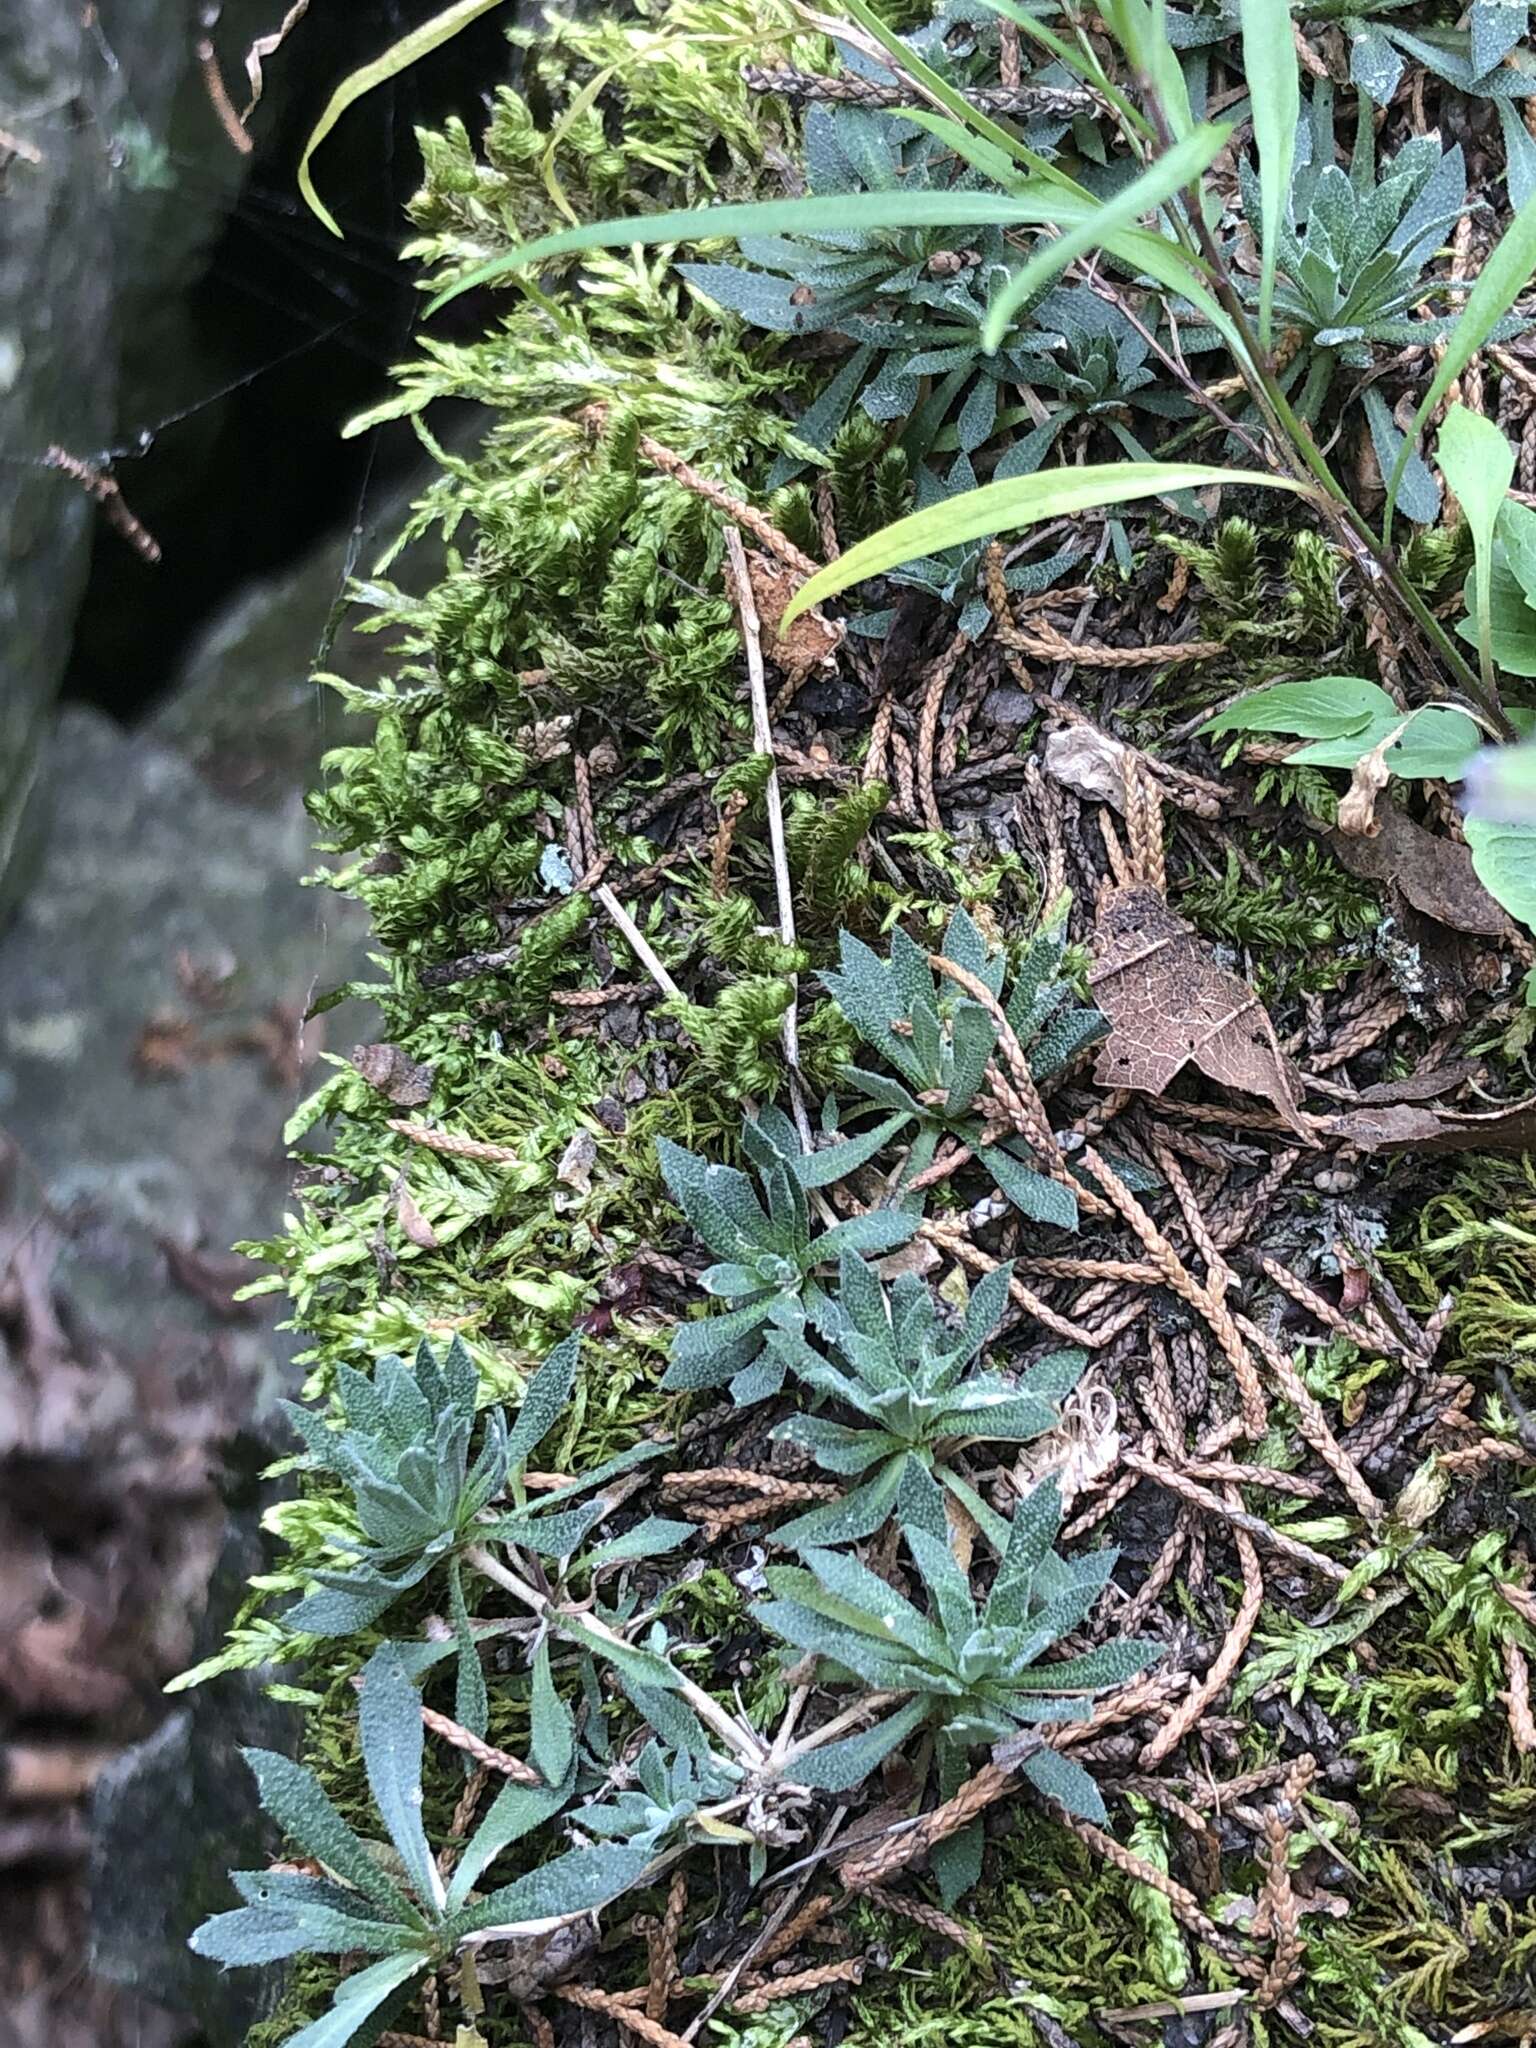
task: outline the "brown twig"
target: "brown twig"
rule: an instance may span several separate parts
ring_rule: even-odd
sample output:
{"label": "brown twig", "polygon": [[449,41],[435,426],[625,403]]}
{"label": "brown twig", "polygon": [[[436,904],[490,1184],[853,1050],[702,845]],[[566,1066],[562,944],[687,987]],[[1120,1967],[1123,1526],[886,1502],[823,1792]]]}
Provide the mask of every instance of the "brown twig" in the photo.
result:
{"label": "brown twig", "polygon": [[196,45],[195,53],[210,103],[229,141],[239,154],[247,156],[252,153],[253,143],[229,97],[213,42],[204,36]]}
{"label": "brown twig", "polygon": [[154,565],[161,561],[161,549],[154,537],[127,507],[116,479],[105,470],[55,444],[49,447],[42,459],[43,466],[57,470],[75,482],[97,502],[110,525],[147,564]]}

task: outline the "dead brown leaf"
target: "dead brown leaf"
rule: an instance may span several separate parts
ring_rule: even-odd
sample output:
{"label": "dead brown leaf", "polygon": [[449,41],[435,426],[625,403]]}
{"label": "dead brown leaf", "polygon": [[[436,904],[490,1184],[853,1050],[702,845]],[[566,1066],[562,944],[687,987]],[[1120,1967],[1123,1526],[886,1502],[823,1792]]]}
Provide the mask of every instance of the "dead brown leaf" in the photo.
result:
{"label": "dead brown leaf", "polygon": [[1476,877],[1468,847],[1427,830],[1396,805],[1383,807],[1374,835],[1363,837],[1340,830],[1326,835],[1330,850],[1350,872],[1359,878],[1396,886],[1415,909],[1456,930],[1484,936],[1503,936],[1512,929],[1509,918]]}
{"label": "dead brown leaf", "polygon": [[1436,1066],[1426,1066],[1402,1077],[1373,1084],[1359,1091],[1358,1101],[1363,1105],[1428,1101],[1452,1093],[1465,1082],[1486,1075],[1486,1068],[1477,1060],[1459,1060]]}
{"label": "dead brown leaf", "polygon": [[1411,1148],[1425,1153],[1482,1150],[1522,1153],[1536,1149],[1536,1095],[1490,1110],[1470,1112],[1405,1103],[1362,1106],[1327,1121],[1327,1131],[1366,1152]]}
{"label": "dead brown leaf", "polygon": [[748,573],[762,629],[764,653],[789,674],[804,676],[816,667],[830,663],[846,632],[841,622],[834,624],[814,609],[798,617],[785,633],[779,623],[803,580],[791,568],[755,551],[748,554]]}
{"label": "dead brown leaf", "polygon": [[351,1056],[351,1063],[367,1082],[398,1107],[423,1107],[430,1099],[434,1077],[433,1068],[428,1064],[414,1062],[400,1048],[388,1043],[356,1045]]}
{"label": "dead brown leaf", "polygon": [[1095,1077],[1099,1085],[1161,1095],[1190,1061],[1213,1081],[1264,1097],[1295,1132],[1310,1141],[1312,1132],[1300,1111],[1290,1065],[1278,1045],[1272,1022],[1248,984],[1219,966],[1206,942],[1172,912],[1160,892],[1143,883],[1108,891],[1093,938],[1094,965],[1089,983],[1112,1028],[1098,1056]]}
{"label": "dead brown leaf", "polygon": [[431,1225],[419,1208],[402,1178],[396,1196],[397,1215],[404,1235],[414,1245],[421,1249],[430,1251],[440,1248],[440,1241]]}

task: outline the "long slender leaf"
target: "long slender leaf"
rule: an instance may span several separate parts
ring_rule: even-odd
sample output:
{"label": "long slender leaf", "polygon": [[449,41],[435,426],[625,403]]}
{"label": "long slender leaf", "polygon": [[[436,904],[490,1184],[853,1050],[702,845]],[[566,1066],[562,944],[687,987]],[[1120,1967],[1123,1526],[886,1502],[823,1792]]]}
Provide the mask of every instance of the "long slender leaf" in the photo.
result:
{"label": "long slender leaf", "polygon": [[1292,176],[1300,108],[1298,64],[1288,0],[1241,0],[1243,62],[1259,164],[1262,225],[1259,323],[1262,346],[1270,348],[1278,253]]}
{"label": "long slender leaf", "polygon": [[1389,536],[1399,488],[1411,452],[1427,418],[1536,272],[1536,197],[1534,193],[1521,207],[1486,261],[1450,334],[1444,356],[1415,413],[1388,483],[1383,534]]}
{"label": "long slender leaf", "polygon": [[[803,235],[936,227],[1052,225],[1073,228],[1099,215],[1103,208],[1091,195],[1033,178],[1011,192],[991,193],[954,188],[941,191],[882,191],[836,194],[686,209],[588,224],[542,237],[490,259],[438,293],[426,308],[428,316],[466,290],[542,264],[554,257],[594,248],[648,246],[766,234]],[[1226,314],[1205,284],[1202,270],[1167,239],[1141,230],[1123,229],[1103,236],[1104,250],[1134,274],[1145,274],[1182,296],[1241,355],[1241,343]]]}
{"label": "long slender leaf", "polygon": [[1494,527],[1514,476],[1515,454],[1505,437],[1493,422],[1458,403],[1449,409],[1438,437],[1437,455],[1445,480],[1459,501],[1473,538],[1475,613],[1483,688],[1492,697],[1496,692],[1492,649],[1491,596]]}
{"label": "long slender leaf", "polygon": [[443,1882],[424,1832],[422,1817],[422,1768],[423,1738],[419,1697],[394,1645],[384,1644],[374,1654],[364,1672],[359,1724],[364,1764],[372,1795],[419,1898],[440,1910],[444,1902]]}
{"label": "long slender leaf", "polygon": [[344,231],[317,195],[309,169],[313,154],[353,104],[376,87],[392,79],[435,50],[502,0],[457,0],[455,4],[398,39],[376,59],[352,72],[335,90],[307,140],[297,173],[300,192],[320,221],[340,239]]}
{"label": "long slender leaf", "polygon": [[1230,125],[1202,124],[1153,163],[1112,198],[1098,206],[1090,217],[1039,249],[1011,277],[990,303],[983,331],[983,345],[990,353],[997,350],[1017,309],[1087,250],[1106,246],[1108,238],[1152,212],[1196,178],[1210,164],[1231,133]]}
{"label": "long slender leaf", "polygon": [[384,1959],[345,1979],[335,1993],[333,2004],[322,2016],[291,2036],[286,2048],[342,2048],[392,1993],[426,1968],[429,1958],[423,1953],[408,1953]]}
{"label": "long slender leaf", "polygon": [[1283,489],[1309,496],[1307,487],[1279,475],[1194,464],[1166,463],[1111,463],[1059,469],[994,482],[944,500],[890,524],[853,547],[803,585],[784,614],[784,628],[805,611],[861,581],[912,560],[936,554],[965,542],[1080,512],[1205,485],[1226,484]]}

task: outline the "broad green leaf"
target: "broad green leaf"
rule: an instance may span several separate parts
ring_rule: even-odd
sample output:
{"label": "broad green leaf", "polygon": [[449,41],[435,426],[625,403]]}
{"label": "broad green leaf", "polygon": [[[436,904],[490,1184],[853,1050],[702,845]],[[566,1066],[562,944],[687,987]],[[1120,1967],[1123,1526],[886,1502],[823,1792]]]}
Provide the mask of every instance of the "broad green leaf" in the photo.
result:
{"label": "broad green leaf", "polygon": [[[259,1908],[243,1907],[209,1917],[189,1936],[188,1945],[194,1953],[225,1968],[264,1965],[301,1953],[340,1953],[366,1945],[356,1938],[357,1922],[338,1935],[333,1949],[317,1940],[314,1928],[295,1917]],[[390,1948],[409,1940],[409,1933],[398,1924],[377,1923],[383,1932],[391,1935]]]}
{"label": "broad green leaf", "polygon": [[1494,528],[1514,476],[1515,453],[1497,425],[1459,402],[1448,410],[1437,441],[1437,458],[1446,481],[1460,503],[1474,542],[1474,606],[1482,681],[1490,697],[1496,695],[1491,630],[1491,583]]}
{"label": "broad green leaf", "polygon": [[422,1818],[422,1770],[423,1734],[418,1693],[394,1646],[386,1643],[375,1652],[364,1670],[359,1725],[364,1765],[372,1795],[418,1897],[440,1909],[444,1902],[443,1882],[425,1835]]}
{"label": "broad green leaf", "polygon": [[332,2006],[325,2014],[290,2037],[285,2048],[342,2048],[393,1992],[426,1969],[428,1958],[422,1953],[409,1953],[385,1959],[344,1980],[334,1995]]}
{"label": "broad green leaf", "polygon": [[1508,99],[1501,99],[1496,102],[1505,148],[1506,187],[1510,204],[1517,212],[1536,192],[1536,140],[1526,128],[1519,113]]}
{"label": "broad green leaf", "polygon": [[888,1517],[895,1500],[905,1460],[893,1459],[879,1470],[874,1477],[839,1500],[814,1509],[777,1529],[778,1542],[792,1548],[862,1540],[883,1524]]}
{"label": "broad green leaf", "polygon": [[1262,222],[1259,322],[1261,344],[1271,347],[1273,304],[1278,256],[1291,186],[1300,104],[1298,65],[1288,0],[1240,0],[1244,75],[1249,89],[1251,114],[1259,164]]}
{"label": "broad green leaf", "polygon": [[380,57],[350,73],[335,90],[309,136],[298,167],[298,184],[302,195],[321,222],[339,239],[344,232],[316,193],[309,168],[314,153],[353,104],[375,88],[400,74],[444,44],[501,0],[456,0],[456,4],[421,24],[392,44]]}
{"label": "broad green leaf", "polygon": [[1402,727],[1399,737],[1385,752],[1384,763],[1389,772],[1406,779],[1427,778],[1457,779],[1480,743],[1481,733],[1473,719],[1450,706],[1423,706],[1406,720],[1396,708],[1351,736],[1315,742],[1299,749],[1289,757],[1294,764],[1352,769],[1355,762],[1378,746],[1397,728]]}
{"label": "broad green leaf", "polygon": [[1054,1479],[1047,1479],[1016,1504],[1009,1532],[1006,1550],[989,1596],[984,1618],[988,1626],[1021,1626],[1029,1612],[1036,1573],[1061,1528],[1062,1512],[1059,1488]]}
{"label": "broad green leaf", "polygon": [[786,608],[781,631],[802,613],[862,581],[903,564],[975,540],[1073,514],[1188,489],[1225,484],[1282,489],[1310,497],[1308,488],[1278,475],[1188,463],[1110,463],[1058,469],[994,482],[946,499],[896,521],[856,545],[805,583]]}
{"label": "broad green leaf", "polygon": [[1000,1146],[982,1146],[977,1149],[978,1160],[992,1176],[1000,1190],[1017,1209],[1031,1220],[1074,1231],[1078,1223],[1078,1204],[1072,1189],[1065,1184],[1024,1165]]}
{"label": "broad green leaf", "polygon": [[480,1533],[484,1541],[507,1543],[531,1549],[540,1555],[559,1558],[573,1555],[591,1530],[609,1510],[608,1497],[600,1495],[595,1500],[566,1510],[541,1514],[530,1509],[511,1514],[483,1526]]}
{"label": "broad green leaf", "polygon": [[1041,1795],[1058,1803],[1074,1815],[1099,1826],[1105,1825],[1108,1817],[1097,1785],[1087,1771],[1073,1760],[1047,1747],[1026,1758],[1022,1765],[1022,1773]]}
{"label": "broad green leaf", "polygon": [[507,1462],[516,1471],[553,1426],[569,1399],[579,1359],[581,1335],[574,1333],[554,1348],[530,1378],[514,1425],[507,1442]]}
{"label": "broad green leaf", "polygon": [[1246,693],[1200,728],[1202,735],[1214,736],[1233,731],[1269,732],[1316,740],[1348,736],[1362,731],[1374,719],[1393,714],[1395,707],[1388,693],[1377,684],[1354,676],[1329,675],[1302,682],[1280,683]]}
{"label": "broad green leaf", "polygon": [[895,1646],[942,1665],[945,1658],[944,1636],[908,1600],[853,1556],[827,1550],[809,1549],[805,1552],[807,1569],[771,1567],[766,1577],[774,1594],[790,1598],[839,1626],[869,1637],[887,1648]]}
{"label": "broad green leaf", "polygon": [[574,1791],[571,1782],[534,1786],[507,1781],[463,1852],[452,1874],[447,1897],[449,1912],[457,1912],[495,1858],[505,1849],[560,1812]]}
{"label": "broad green leaf", "polygon": [[[1495,663],[1507,676],[1536,677],[1536,609],[1515,572],[1508,547],[1496,541],[1490,593],[1490,634]],[[1472,613],[1472,594],[1468,595],[1469,613],[1456,627],[1458,636],[1475,647],[1477,643],[1477,622]],[[1506,516],[1512,503],[1506,505]]]}
{"label": "broad green leaf", "polygon": [[1081,255],[1106,245],[1115,234],[1157,209],[1181,189],[1194,182],[1215,157],[1231,133],[1230,125],[1200,124],[1110,199],[1101,203],[1087,219],[1038,249],[995,295],[988,308],[981,341],[989,354],[1001,346],[1014,312]]}
{"label": "broad green leaf", "polygon": [[1415,413],[1388,485],[1383,531],[1389,537],[1398,491],[1409,453],[1430,414],[1528,284],[1536,267],[1536,197],[1534,193],[1520,208],[1484,264],[1449,335],[1443,357]]}
{"label": "broad green leaf", "polygon": [[619,1536],[608,1540],[584,1553],[583,1562],[592,1567],[624,1561],[644,1559],[666,1554],[678,1548],[698,1533],[698,1524],[683,1520],[652,1515],[646,1517]]}
{"label": "broad green leaf", "polygon": [[651,1859],[649,1850],[601,1844],[570,1851],[540,1866],[457,1915],[452,1928],[459,1935],[495,1927],[534,1925],[591,1911],[638,1883]]}
{"label": "broad green leaf", "polygon": [[1536,825],[1495,822],[1470,815],[1463,825],[1475,872],[1484,886],[1507,911],[1531,929],[1536,929]]}
{"label": "broad green leaf", "polygon": [[1098,1691],[1125,1684],[1165,1653],[1165,1645],[1150,1641],[1116,1638],[1090,1651],[1052,1663],[1043,1663],[1020,1677],[1019,1684],[1049,1692]]}

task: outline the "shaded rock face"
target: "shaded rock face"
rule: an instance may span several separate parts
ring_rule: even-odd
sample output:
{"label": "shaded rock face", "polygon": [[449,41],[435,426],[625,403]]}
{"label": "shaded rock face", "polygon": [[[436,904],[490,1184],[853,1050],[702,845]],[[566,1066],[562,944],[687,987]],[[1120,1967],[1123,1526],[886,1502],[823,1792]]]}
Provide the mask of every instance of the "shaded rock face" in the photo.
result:
{"label": "shaded rock face", "polygon": [[[270,1409],[294,1341],[275,1330],[278,1303],[233,1299],[256,1270],[228,1247],[276,1228],[290,1197],[282,1122],[316,1080],[322,1028],[302,1021],[315,994],[364,970],[361,909],[298,880],[314,863],[303,794],[338,731],[327,719],[329,695],[304,679],[345,559],[337,540],[289,576],[249,591],[204,635],[154,729],[132,734],[82,706],[64,711],[41,754],[51,811],[25,898],[0,938],[0,1640],[0,1745],[41,1732],[83,1758],[115,1749],[88,1822],[79,1800],[14,1820],[0,1794],[0,2048],[165,2048],[194,2032],[212,2044],[237,2043],[274,1988],[257,1973],[225,1979],[184,1952],[185,1934],[209,1911],[230,1904],[224,1870],[262,1858],[252,1787],[235,1746],[282,1737],[255,1680],[229,1677],[191,1695],[168,1720],[164,1681],[217,1647],[259,1553],[260,1472],[280,1448]],[[364,665],[368,643],[346,643],[336,665]],[[90,1925],[81,1877],[90,1850]],[[6,1867],[5,1841],[26,1852]],[[88,1948],[96,1974],[78,1979]]]}
{"label": "shaded rock face", "polygon": [[[297,1730],[297,1714],[264,1698],[258,1678],[240,1673],[194,1693],[148,1737],[109,1765],[95,1788],[91,1858],[91,1961],[96,1971],[193,2021],[206,2041],[235,2048],[255,2022],[269,2014],[282,1990],[280,1969],[225,1973],[202,1964],[186,1947],[188,1933],[211,1913],[230,1909],[235,1902],[224,1874],[226,1868],[261,1868],[279,1844],[256,1806],[242,1747],[291,1750]],[[237,1604],[249,1574],[260,1566],[259,1548],[246,1533],[236,1531],[224,1548],[210,1595],[209,1618],[225,1616]],[[219,1630],[208,1627],[198,1651],[216,1650]]]}
{"label": "shaded rock face", "polygon": [[[9,142],[0,151],[0,400],[7,463],[0,467],[0,639],[6,648],[5,687],[0,692],[0,905],[38,782],[39,748],[69,649],[74,615],[89,561],[95,510],[82,492],[36,462],[53,443],[86,457],[108,448],[116,427],[123,334],[164,353],[164,313],[151,320],[150,306],[169,307],[198,264],[245,163],[214,124],[205,98],[196,119],[197,0],[103,0],[99,10],[52,0],[8,0],[0,15],[0,107]],[[166,170],[172,150],[195,165],[199,175],[170,192]],[[228,13],[259,18],[258,0],[240,0]]]}

